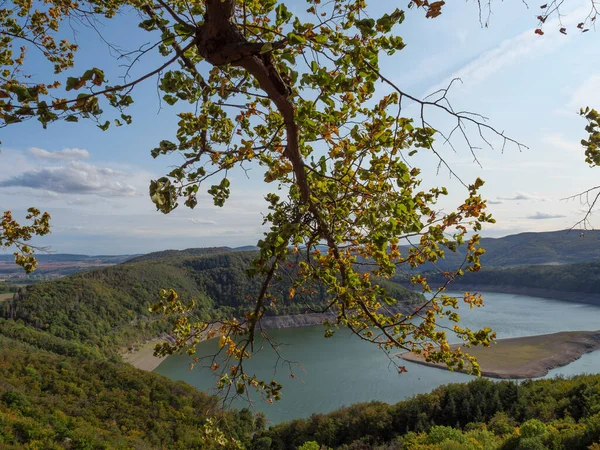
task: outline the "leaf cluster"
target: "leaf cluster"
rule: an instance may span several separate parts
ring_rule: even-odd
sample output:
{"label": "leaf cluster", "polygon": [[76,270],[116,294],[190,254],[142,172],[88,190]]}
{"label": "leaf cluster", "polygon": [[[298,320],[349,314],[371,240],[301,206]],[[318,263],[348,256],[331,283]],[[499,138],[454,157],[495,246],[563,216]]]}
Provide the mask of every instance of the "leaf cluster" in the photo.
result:
{"label": "leaf cluster", "polygon": [[21,225],[14,219],[10,211],[5,211],[0,222],[0,248],[5,249],[11,247],[17,248],[14,254],[15,259],[15,263],[22,267],[26,273],[30,273],[35,270],[37,262],[33,254],[36,248],[27,244],[34,236],[43,236],[50,233],[50,215],[47,213],[41,213],[37,208],[29,208],[25,219],[32,222],[28,225]]}

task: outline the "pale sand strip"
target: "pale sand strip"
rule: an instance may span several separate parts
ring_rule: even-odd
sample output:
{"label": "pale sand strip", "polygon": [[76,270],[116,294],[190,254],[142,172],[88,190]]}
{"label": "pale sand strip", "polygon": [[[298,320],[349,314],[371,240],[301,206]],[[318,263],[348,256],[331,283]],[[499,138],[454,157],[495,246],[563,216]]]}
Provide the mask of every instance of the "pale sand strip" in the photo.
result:
{"label": "pale sand strip", "polygon": [[[318,325],[322,324],[327,318],[332,319],[336,316],[329,314],[307,313],[307,314],[272,316],[264,316],[261,322],[263,329],[276,329],[302,327]],[[165,339],[157,338],[143,344],[131,350],[125,350],[121,355],[124,361],[131,364],[135,367],[142,370],[151,371],[155,370],[167,357],[157,358],[153,354],[155,344]]]}
{"label": "pale sand strip", "polygon": [[[549,370],[566,365],[578,359],[585,353],[600,349],[600,331],[575,331],[515,338],[500,339],[489,347],[474,347],[463,350],[476,357],[480,366],[482,375],[494,378],[509,378],[513,379],[545,377]],[[426,362],[422,356],[408,352],[398,355],[405,360],[442,369],[447,369],[446,364]],[[452,348],[456,348],[455,344]]]}
{"label": "pale sand strip", "polygon": [[[264,316],[261,321],[261,327],[264,329],[276,329],[293,328],[320,325],[327,319],[334,320],[336,316],[335,313],[328,312],[326,313],[310,313],[289,315],[271,316]],[[153,356],[153,350],[156,343],[161,342],[165,339],[158,338],[141,345],[132,351],[126,350],[121,354],[123,360],[142,370],[151,371],[155,370],[166,357],[160,358]],[[403,312],[403,306],[398,306],[388,309],[393,312]]]}
{"label": "pale sand strip", "polygon": [[153,355],[155,344],[163,341],[160,339],[155,339],[141,345],[133,351],[129,351],[121,355],[124,361],[131,364],[136,368],[147,371],[153,371],[168,357],[157,357]]}

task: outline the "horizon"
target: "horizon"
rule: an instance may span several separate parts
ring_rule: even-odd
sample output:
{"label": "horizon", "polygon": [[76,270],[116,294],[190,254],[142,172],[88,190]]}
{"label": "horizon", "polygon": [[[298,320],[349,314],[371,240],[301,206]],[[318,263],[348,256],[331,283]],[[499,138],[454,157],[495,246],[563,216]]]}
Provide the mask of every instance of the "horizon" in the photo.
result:
{"label": "horizon", "polygon": [[[194,247],[168,248],[158,248],[150,251],[137,253],[82,253],[57,251],[50,249],[44,252],[38,252],[37,257],[41,256],[64,255],[95,257],[107,257],[130,256],[141,256],[156,253],[170,251],[183,251],[197,249],[209,249],[220,248],[234,250],[243,249],[247,247],[259,248],[255,244],[245,244],[234,246],[220,245],[198,246]],[[501,236],[481,236],[482,239],[492,239],[496,240],[524,234],[548,234],[565,232],[565,234],[574,233],[580,234],[583,230],[571,229],[557,229],[559,230],[536,231],[521,231],[517,233],[508,234]],[[0,250],[0,257],[5,256],[12,256],[11,250]],[[583,233],[599,233],[600,230],[592,229],[587,229]]]}

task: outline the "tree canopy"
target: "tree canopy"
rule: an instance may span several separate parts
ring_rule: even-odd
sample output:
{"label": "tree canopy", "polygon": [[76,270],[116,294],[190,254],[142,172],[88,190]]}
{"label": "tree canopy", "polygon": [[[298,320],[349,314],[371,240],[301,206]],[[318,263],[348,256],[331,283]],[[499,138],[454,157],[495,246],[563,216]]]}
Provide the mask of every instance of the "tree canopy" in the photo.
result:
{"label": "tree canopy", "polygon": [[[459,350],[451,352],[446,331],[436,323],[441,316],[458,322],[458,300],[442,293],[448,282],[459,274],[480,269],[479,232],[484,224],[494,222],[479,191],[484,182],[478,178],[463,181],[466,199],[452,212],[438,212],[436,202],[448,193],[446,188],[421,189],[419,168],[410,165],[409,158],[417,152],[430,152],[452,173],[434,139],[467,147],[476,158],[474,138],[491,146],[490,140],[521,148],[523,144],[488,124],[482,115],[454,110],[446,97],[451,85],[422,100],[404,91],[380,71],[380,60],[402,50],[405,44],[397,32],[406,15],[392,3],[380,17],[371,17],[366,0],[305,0],[300,14],[296,2],[269,0],[111,0],[30,2],[21,0],[3,3],[0,13],[0,127],[36,118],[44,128],[56,121],[94,120],[103,131],[135,120],[127,111],[135,99],[137,85],[154,79],[165,104],[173,107],[179,121],[175,136],[166,136],[150,151],[153,158],[171,154],[183,155],[183,162],[165,176],[150,182],[150,195],[159,212],[168,213],[181,204],[194,209],[200,189],[207,189],[217,207],[224,205],[230,194],[229,171],[259,163],[265,170],[264,181],[278,187],[280,194],[267,194],[266,234],[258,243],[260,251],[247,273],[264,280],[242,316],[221,319],[217,322],[195,321],[173,291],[164,290],[154,311],[181,314],[174,329],[175,343],[160,347],[160,352],[176,352],[216,334],[229,363],[216,368],[223,388],[243,394],[249,385],[262,390],[270,399],[279,397],[279,385],[265,383],[244,372],[244,360],[250,357],[266,306],[311,294],[316,282],[326,290],[329,301],[320,311],[336,312],[325,335],[342,325],[388,352],[400,349],[422,352],[429,359],[460,367],[468,356]],[[130,60],[121,84],[108,81],[103,67],[90,67],[81,73],[73,73],[79,46],[67,40],[67,27],[92,27],[123,14],[139,17],[139,26],[150,34],[153,43],[125,53],[115,46],[111,47]],[[410,315],[393,311],[395,301],[378,280],[392,276],[399,266],[414,268],[439,259],[462,244],[467,248],[464,262],[433,290],[419,274],[411,280],[433,295]],[[494,334],[487,328],[475,331],[455,325],[451,330],[468,345],[489,344]],[[444,1],[411,0],[407,7],[419,8],[431,19],[443,14]],[[538,35],[549,17],[561,17],[562,1],[540,5]],[[454,121],[454,128],[446,135],[431,122],[431,112],[441,112]],[[130,77],[130,69],[149,54],[158,65],[137,78]],[[285,294],[270,289],[274,279],[292,277],[293,284]],[[31,61],[38,65],[40,55],[49,67],[41,79],[31,74]],[[576,28],[586,32],[599,12],[593,7]],[[481,305],[481,297],[467,293],[461,299],[472,307]],[[480,4],[482,25],[488,24],[490,5]],[[409,103],[418,106],[416,119],[405,114]],[[412,247],[400,251],[407,239]]]}

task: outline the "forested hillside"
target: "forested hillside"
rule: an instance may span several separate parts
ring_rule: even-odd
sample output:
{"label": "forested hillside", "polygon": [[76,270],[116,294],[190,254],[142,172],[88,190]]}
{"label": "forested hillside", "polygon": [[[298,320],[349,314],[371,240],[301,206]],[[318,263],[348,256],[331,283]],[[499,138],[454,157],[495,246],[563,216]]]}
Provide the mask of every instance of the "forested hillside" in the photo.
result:
{"label": "forested hillside", "polygon": [[[459,287],[466,284],[492,286],[490,287],[508,286],[544,289],[555,291],[591,294],[600,294],[600,262],[585,262],[581,263],[560,265],[532,265],[523,267],[501,268],[485,268],[475,273],[468,272],[462,277],[458,278],[453,286]],[[432,274],[433,280],[440,281],[443,279],[439,275]]]}
{"label": "forested hillside", "polygon": [[208,449],[204,428],[207,417],[217,417],[220,429],[249,450],[305,450],[321,448],[367,450],[598,450],[593,445],[600,442],[600,375],[589,375],[566,379],[528,381],[518,384],[509,381],[497,382],[481,379],[465,384],[452,384],[392,405],[381,402],[357,404],[326,414],[314,414],[309,418],[296,420],[265,429],[264,419],[245,410],[237,411],[216,409],[216,398],[199,392],[185,383],[171,381],[155,374],[143,372],[127,365],[89,356],[67,356],[42,349],[46,344],[34,346],[0,335],[0,447],[4,449],[41,448],[64,449]]}
{"label": "forested hillside", "polygon": [[253,447],[258,450],[294,450],[306,443],[315,442],[313,446],[305,444],[304,449],[324,447],[347,449],[410,450],[572,450],[599,449],[592,444],[600,442],[600,374],[565,379],[528,381],[518,384],[509,381],[497,382],[481,379],[465,384],[453,384],[435,389],[432,393],[420,395],[394,405],[378,402],[358,404],[326,414],[315,414],[307,419],[296,420],[276,426],[256,436]]}
{"label": "forested hillside", "polygon": [[[563,264],[600,260],[600,231],[594,230],[587,231],[582,234],[576,231],[561,230],[550,232],[530,232],[511,235],[500,238],[481,238],[481,245],[486,251],[481,260],[483,267],[502,267],[538,264]],[[459,247],[457,252],[446,251],[444,259],[437,262],[436,267],[443,270],[452,270],[458,268],[464,260],[464,249]],[[432,270],[432,264],[426,264],[422,270]]]}
{"label": "forested hillside", "polygon": [[[56,280],[40,283],[20,289],[14,298],[0,303],[0,316],[21,321],[57,337],[82,343],[97,348],[109,355],[115,354],[118,348],[136,340],[153,337],[169,329],[169,324],[164,320],[154,316],[147,309],[156,302],[160,289],[175,289],[184,301],[196,300],[195,314],[200,316],[241,315],[249,308],[247,297],[260,289],[260,279],[249,279],[245,272],[256,253],[250,252],[233,252],[228,249],[192,249],[180,252],[169,251],[146,255],[130,262],[102,269],[84,272]],[[266,314],[271,315],[300,313],[307,310],[307,304],[316,307],[323,305],[326,299],[325,292],[317,286],[317,293],[308,297],[298,295],[292,301],[287,294],[291,285],[290,279],[281,279],[273,288],[285,301],[269,307]],[[420,295],[397,285],[382,281],[401,305],[409,305],[422,299]]]}
{"label": "forested hillside", "polygon": [[[207,418],[214,417],[222,431],[228,436],[248,445],[254,432],[263,426],[264,420],[246,410],[224,412],[217,407],[218,398],[198,391],[185,383],[172,381],[164,377],[136,369],[127,364],[113,362],[97,357],[90,350],[73,343],[53,338],[46,333],[17,327],[5,322],[0,322],[0,437],[0,449],[69,449],[73,450],[96,449],[179,449],[203,448],[206,441],[204,427]],[[8,327],[16,339],[3,335]]]}

